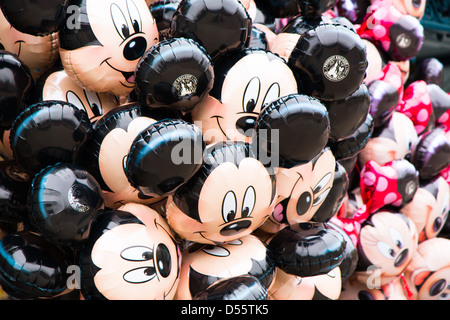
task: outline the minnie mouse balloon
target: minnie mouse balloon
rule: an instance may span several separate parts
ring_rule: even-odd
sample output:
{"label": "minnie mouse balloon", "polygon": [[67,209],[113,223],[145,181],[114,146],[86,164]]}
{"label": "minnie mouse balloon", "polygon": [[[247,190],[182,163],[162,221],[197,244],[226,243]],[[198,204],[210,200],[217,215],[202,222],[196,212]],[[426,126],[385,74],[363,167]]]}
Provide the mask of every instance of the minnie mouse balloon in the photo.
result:
{"label": "minnie mouse balloon", "polygon": [[241,49],[248,45],[250,39],[252,26],[252,21],[245,7],[237,0],[182,0],[172,19],[171,32],[171,37],[184,37],[193,39],[199,44],[204,47],[213,60],[219,55],[235,49]]}
{"label": "minnie mouse balloon", "polygon": [[22,0],[14,1],[2,0],[0,2],[0,6],[6,18],[14,28],[24,33],[37,36],[44,36],[50,34],[59,30],[63,24],[67,0],[41,0],[37,1],[31,0]]}
{"label": "minnie mouse balloon", "polygon": [[87,139],[91,129],[91,124],[86,112],[78,109],[70,103],[55,101],[45,101],[31,106],[19,115],[13,124],[11,129],[10,138],[11,147],[14,157],[23,168],[31,172],[36,173],[47,166],[61,162],[74,163],[78,151]]}
{"label": "minnie mouse balloon", "polygon": [[214,78],[214,74],[211,61],[205,50],[196,44],[193,40],[181,38],[165,40],[154,46],[141,58],[137,67],[135,80],[136,86],[136,93],[141,103],[150,107],[163,106],[173,107],[184,111],[191,111],[200,100],[212,89]]}
{"label": "minnie mouse balloon", "polygon": [[53,166],[48,167],[36,175],[31,186],[28,199],[30,210],[30,220],[40,234],[50,241],[56,244],[73,248],[78,247],[88,238],[92,221],[100,210],[103,209],[103,200],[100,187],[93,177],[81,167],[75,165],[59,163]]}

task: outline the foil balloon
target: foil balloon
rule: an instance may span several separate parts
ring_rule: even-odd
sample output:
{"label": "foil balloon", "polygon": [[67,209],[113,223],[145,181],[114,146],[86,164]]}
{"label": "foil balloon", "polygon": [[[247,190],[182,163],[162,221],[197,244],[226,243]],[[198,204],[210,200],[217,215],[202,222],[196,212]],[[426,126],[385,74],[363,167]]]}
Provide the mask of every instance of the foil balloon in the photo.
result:
{"label": "foil balloon", "polygon": [[450,280],[450,271],[449,273],[450,261],[449,251],[450,245],[450,240],[443,238],[434,238],[425,241],[419,244],[415,255],[405,271],[405,276],[413,292],[415,300],[447,300],[449,293],[448,284]]}
{"label": "foil balloon", "polygon": [[170,300],[174,297],[179,281],[181,258],[179,248],[170,229],[165,220],[154,210],[144,205],[132,203],[122,206],[117,210],[108,210],[97,216],[92,226],[89,238],[82,249],[80,258],[81,278],[81,293],[86,300]]}
{"label": "foil balloon", "polygon": [[77,13],[77,18],[74,22],[69,15],[66,23],[59,33],[60,39],[60,53],[62,65],[70,77],[82,87],[89,91],[98,92],[106,92],[121,96],[128,96],[134,89],[134,73],[139,60],[149,48],[160,41],[155,19],[152,16],[148,7],[144,0],[118,0],[98,1],[92,0],[78,1],[67,1],[67,6],[74,9]]}
{"label": "foil balloon", "polygon": [[79,109],[86,111],[90,120],[93,123],[105,114],[119,106],[118,97],[107,93],[98,93],[87,90],[81,87],[74,81],[70,78],[65,70],[61,68],[54,68],[54,69],[41,76],[35,83],[29,94],[28,100],[30,104],[39,103],[43,101],[50,101],[54,100],[63,101],[70,103]]}
{"label": "foil balloon", "polygon": [[20,113],[26,109],[27,105],[27,95],[31,88],[33,83],[33,79],[29,68],[15,55],[6,51],[0,51],[0,103],[0,125],[2,129],[7,130],[11,128],[13,122]]}
{"label": "foil balloon", "polygon": [[358,33],[362,38],[372,41],[387,55],[389,60],[396,61],[402,61],[409,60],[417,56],[423,46],[424,36],[424,29],[419,20],[408,14],[402,14],[392,3],[392,1],[374,0],[369,8],[370,12],[358,29]]}
{"label": "foil balloon", "polygon": [[0,240],[0,263],[1,269],[0,276],[0,280],[2,288],[9,296],[15,299],[19,299],[32,300],[44,298],[52,298],[64,293],[67,289],[67,282],[69,275],[67,271],[71,261],[63,251],[37,234],[27,231],[22,231],[9,234],[4,237]]}
{"label": "foil balloon", "polygon": [[311,20],[316,18],[319,17],[328,10],[333,9],[336,3],[336,0],[312,0],[314,1],[301,0],[297,1],[297,2],[300,9],[300,14],[306,18],[307,19]]}
{"label": "foil balloon", "polygon": [[288,63],[294,72],[299,82],[299,92],[311,95],[322,100],[328,101],[341,100],[354,93],[360,86],[364,79],[368,63],[365,45],[357,34],[350,29],[342,25],[324,24],[305,32],[300,38],[289,56]]}
{"label": "foil balloon", "polygon": [[338,15],[346,18],[353,23],[358,24],[362,23],[364,18],[371,3],[371,0],[337,0],[335,5],[335,9]]}
{"label": "foil balloon", "polygon": [[442,128],[446,132],[450,132],[450,95],[437,84],[429,84],[427,89],[430,96],[432,108],[434,115],[435,126]]}
{"label": "foil balloon", "polygon": [[356,158],[362,150],[364,150],[367,145],[371,140],[373,134],[374,128],[374,120],[370,113],[366,116],[365,120],[353,134],[347,137],[335,142],[329,142],[328,145],[332,151],[336,159],[341,161]]}
{"label": "foil balloon", "polygon": [[247,46],[250,40],[252,25],[252,21],[247,11],[240,1],[236,0],[183,0],[174,14],[171,23],[171,37],[176,38],[183,37],[192,39],[204,48],[213,60],[219,56],[231,50],[241,49]]}
{"label": "foil balloon", "polygon": [[157,28],[159,33],[159,38],[161,41],[170,38],[170,31],[171,23],[173,15],[176,11],[181,1],[182,0],[159,0],[153,1],[149,5],[150,11],[152,15],[155,19],[157,24]]}
{"label": "foil balloon", "polygon": [[402,159],[410,159],[413,147],[416,145],[419,139],[413,123],[406,115],[395,111],[392,115],[388,122],[379,128],[375,128],[372,137],[358,155],[358,162],[361,167],[369,160],[375,160],[378,164],[383,165],[393,160]]}
{"label": "foil balloon", "polygon": [[450,141],[445,137],[443,129],[439,128],[436,128],[423,134],[417,143],[413,146],[411,154],[411,163],[416,167],[419,172],[419,176],[421,180],[426,180],[431,179],[439,175],[440,172],[450,165]]}
{"label": "foil balloon", "polygon": [[273,211],[276,197],[275,178],[271,169],[263,165],[258,159],[249,145],[241,142],[230,142],[228,143],[219,143],[208,146],[203,157],[203,164],[191,179],[177,189],[173,195],[169,196],[166,206],[166,213],[169,224],[179,236],[186,240],[206,244],[218,244],[233,241],[251,233],[261,226]]}
{"label": "foil balloon", "polygon": [[441,61],[436,58],[432,57],[433,58],[427,58],[422,60],[419,64],[413,78],[415,81],[422,80],[429,84],[435,84],[439,86],[443,85],[444,70],[444,66]]}
{"label": "foil balloon", "polygon": [[435,116],[433,112],[433,107],[431,97],[428,88],[428,86],[425,81],[415,81],[405,88],[403,98],[399,105],[397,106],[396,110],[408,116],[414,124],[417,134],[420,135],[427,131],[429,131],[435,127]]}
{"label": "foil balloon", "polygon": [[234,300],[240,301],[251,300],[261,301],[262,300],[266,300],[267,296],[267,289],[256,277],[249,275],[242,275],[218,281],[205,290],[198,293],[193,297],[193,300]]}
{"label": "foil balloon", "polygon": [[267,245],[274,255],[275,265],[286,273],[302,277],[306,277],[326,274],[339,265],[343,261],[346,244],[344,239],[341,234],[334,230],[327,228],[321,223],[299,223],[301,224],[291,225],[277,232]]}
{"label": "foil balloon", "polygon": [[400,211],[414,222],[419,233],[419,243],[437,236],[445,226],[446,220],[447,222],[450,208],[450,187],[443,177],[439,176],[437,178],[421,183],[412,201],[400,209]]}
{"label": "foil balloon", "polygon": [[199,170],[202,165],[203,161],[202,157],[205,149],[205,144],[200,130],[194,125],[181,120],[164,120],[151,125],[136,136],[130,148],[126,163],[124,170],[130,184],[146,196],[162,196],[174,193],[177,188],[188,181]]}
{"label": "foil balloon", "polygon": [[270,51],[251,48],[247,48],[231,52],[214,60],[214,86],[207,96],[203,99],[191,113],[194,123],[199,123],[207,142],[212,143],[229,140],[234,141],[251,142],[254,129],[258,116],[262,109],[278,98],[298,92],[296,80],[291,70],[282,58]]}
{"label": "foil balloon", "polygon": [[58,33],[55,32],[45,36],[37,36],[21,32],[13,28],[0,10],[0,48],[14,54],[29,67],[32,75],[35,80],[41,75],[54,66],[59,56],[59,40]]}
{"label": "foil balloon", "polygon": [[152,109],[143,107],[138,103],[130,103],[132,104],[123,105],[109,112],[96,122],[89,138],[77,156],[76,163],[86,168],[91,173],[101,186],[106,207],[116,209],[120,206],[129,202],[133,202],[149,204],[159,201],[160,197],[150,197],[146,196],[131,186],[125,173],[126,160],[133,142],[140,132],[144,130],[154,123],[167,119],[180,119],[179,113],[172,109],[164,108],[154,108]]}
{"label": "foil balloon", "polygon": [[34,177],[29,193],[28,199],[29,209],[29,218],[36,231],[49,241],[61,246],[73,248],[79,248],[82,244],[88,238],[92,222],[95,217],[104,206],[104,203],[100,187],[93,177],[81,167],[70,164],[59,163],[44,169]]}
{"label": "foil balloon", "polygon": [[300,9],[297,0],[256,0],[257,5],[264,14],[272,16],[278,18],[282,18],[295,17],[300,13]]}
{"label": "foil balloon", "polygon": [[136,93],[141,103],[152,107],[163,106],[174,107],[186,112],[192,110],[212,88],[214,79],[214,74],[211,61],[205,50],[198,45],[193,40],[181,38],[165,40],[154,46],[144,54],[137,66],[135,79],[136,87]]}
{"label": "foil balloon", "polygon": [[1,10],[6,18],[13,27],[20,32],[36,36],[45,36],[58,31],[64,23],[64,18],[66,6],[66,1],[62,0],[45,0],[37,2],[32,0],[21,0],[12,2],[10,1],[2,0],[0,3]]}
{"label": "foil balloon", "polygon": [[363,83],[357,91],[342,100],[338,101],[326,102],[324,103],[327,108],[330,121],[330,141],[337,141],[352,135],[365,121],[370,110],[371,102],[371,97],[367,86]]}
{"label": "foil balloon", "polygon": [[[251,235],[247,235],[226,244],[193,246],[183,252],[180,274],[180,280],[176,296],[176,300],[191,300],[193,297],[206,295],[211,286],[217,287],[221,281],[236,283],[233,278],[245,276],[251,276],[256,278],[266,291],[272,283],[275,276],[275,270],[272,257],[270,252],[265,244],[255,236]],[[245,286],[241,287],[245,290]]]}
{"label": "foil balloon", "polygon": [[354,274],[357,279],[365,283],[376,271],[379,276],[376,280],[379,285],[384,285],[390,282],[402,274],[412,259],[417,249],[418,241],[418,233],[414,223],[408,218],[400,213],[380,210],[369,217],[361,226],[357,245],[359,256],[358,263]]}
{"label": "foil balloon", "polygon": [[[275,167],[291,168],[295,166],[309,162],[321,152],[329,140],[330,128],[329,117],[326,107],[318,100],[309,96],[301,94],[289,94],[289,95],[278,98],[262,110],[256,123],[254,145],[256,150],[258,150],[260,160],[263,154],[276,162],[271,165]],[[276,134],[278,143],[275,146],[272,142]]]}
{"label": "foil balloon", "polygon": [[14,157],[21,166],[30,172],[36,173],[47,166],[61,162],[73,163],[79,150],[86,141],[91,130],[91,124],[86,112],[80,110],[71,104],[65,102],[55,101],[45,101],[31,106],[19,115],[13,124],[11,129],[10,138],[11,147]]}

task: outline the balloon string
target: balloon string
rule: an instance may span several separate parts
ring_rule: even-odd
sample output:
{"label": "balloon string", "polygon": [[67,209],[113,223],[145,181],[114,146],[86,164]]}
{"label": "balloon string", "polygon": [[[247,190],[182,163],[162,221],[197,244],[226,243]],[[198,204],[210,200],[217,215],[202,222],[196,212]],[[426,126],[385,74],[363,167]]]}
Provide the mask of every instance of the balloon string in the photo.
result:
{"label": "balloon string", "polygon": [[410,289],[405,277],[404,273],[403,272],[400,276],[400,281],[401,279],[402,286],[407,295],[409,301],[410,300],[415,300],[414,296],[411,290]]}

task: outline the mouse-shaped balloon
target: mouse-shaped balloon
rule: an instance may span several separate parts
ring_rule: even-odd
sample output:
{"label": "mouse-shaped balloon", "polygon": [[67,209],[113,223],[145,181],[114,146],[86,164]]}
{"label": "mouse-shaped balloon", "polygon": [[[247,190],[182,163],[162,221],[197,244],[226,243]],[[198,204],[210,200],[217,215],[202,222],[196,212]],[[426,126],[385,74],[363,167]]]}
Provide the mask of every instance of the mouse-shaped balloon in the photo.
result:
{"label": "mouse-shaped balloon", "polygon": [[129,203],[116,210],[108,210],[99,215],[93,223],[89,239],[82,248],[79,265],[81,269],[81,291],[85,300],[172,300],[178,287],[181,259],[180,251],[173,234],[166,222],[157,212],[144,205]]}
{"label": "mouse-shaped balloon", "polygon": [[89,0],[79,1],[67,1],[66,7],[76,7],[79,25],[75,27],[70,22],[71,16],[67,17],[67,22],[59,32],[61,62],[68,75],[82,87],[93,92],[106,92],[121,96],[126,96],[131,93],[134,88],[135,70],[139,60],[150,47],[159,42],[159,36],[155,20],[152,16],[148,7],[144,0],[117,0],[99,1]]}
{"label": "mouse-shaped balloon", "polygon": [[233,241],[251,233],[262,225],[273,211],[276,197],[275,177],[271,168],[259,161],[250,145],[242,142],[220,142],[208,146],[203,157],[203,163],[199,170],[185,183],[178,188],[173,195],[169,196],[166,206],[167,222],[182,239],[207,244],[218,244]]}
{"label": "mouse-shaped balloon", "polygon": [[205,290],[210,286],[219,281],[238,276],[249,275],[256,277],[265,286],[266,290],[272,285],[275,274],[275,270],[273,260],[270,252],[267,247],[263,242],[253,235],[248,235],[241,238],[223,244],[211,245],[201,245],[195,244],[183,252],[180,274],[180,280],[176,296],[176,300],[189,300],[200,292]]}
{"label": "mouse-shaped balloon", "polygon": [[412,220],[416,225],[419,235],[419,242],[422,242],[428,239],[436,237],[443,228],[448,217],[450,205],[450,187],[443,177],[439,176],[430,181],[422,182],[419,187],[411,202],[402,207],[400,211]]}
{"label": "mouse-shaped balloon", "polygon": [[448,285],[450,280],[450,255],[449,257],[450,240],[443,238],[431,238],[419,244],[415,255],[405,271],[405,276],[413,292],[415,300],[448,300],[449,292],[450,294]]}

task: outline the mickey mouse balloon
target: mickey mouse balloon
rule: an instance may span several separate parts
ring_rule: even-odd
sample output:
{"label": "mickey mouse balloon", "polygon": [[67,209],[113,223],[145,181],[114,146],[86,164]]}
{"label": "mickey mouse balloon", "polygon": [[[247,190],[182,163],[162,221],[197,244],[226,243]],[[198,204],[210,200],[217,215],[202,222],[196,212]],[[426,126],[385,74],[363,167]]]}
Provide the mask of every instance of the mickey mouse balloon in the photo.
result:
{"label": "mickey mouse balloon", "polygon": [[79,17],[77,28],[68,22],[60,32],[61,47],[60,52],[62,63],[69,76],[81,86],[90,91],[97,92],[107,92],[121,96],[127,96],[134,88],[134,73],[139,60],[148,49],[159,41],[159,37],[156,22],[153,18],[144,0],[107,0],[103,1],[89,0],[78,1],[74,0],[69,0],[67,6],[77,6]]}

